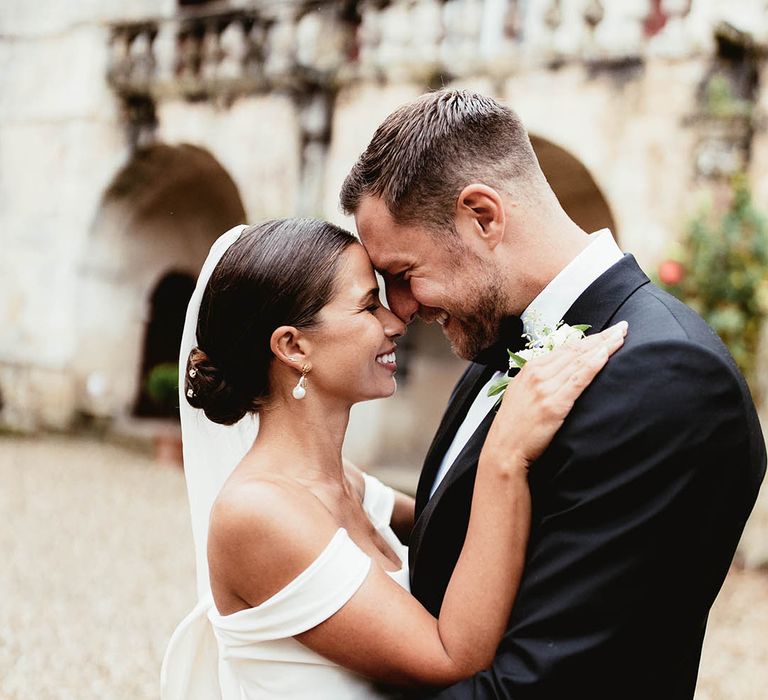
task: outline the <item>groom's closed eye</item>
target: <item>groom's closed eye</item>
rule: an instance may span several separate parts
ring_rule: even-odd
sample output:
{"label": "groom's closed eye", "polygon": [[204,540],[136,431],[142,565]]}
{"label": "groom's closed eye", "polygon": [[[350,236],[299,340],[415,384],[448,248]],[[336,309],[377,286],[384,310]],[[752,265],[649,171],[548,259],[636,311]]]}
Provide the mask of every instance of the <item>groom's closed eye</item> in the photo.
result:
{"label": "groom's closed eye", "polygon": [[394,273],[385,272],[381,273],[385,281],[386,290],[396,287],[401,288],[407,288],[410,284],[409,276],[410,270],[407,269]]}
{"label": "groom's closed eye", "polygon": [[400,271],[391,276],[398,281],[407,282],[409,279],[410,267]]}

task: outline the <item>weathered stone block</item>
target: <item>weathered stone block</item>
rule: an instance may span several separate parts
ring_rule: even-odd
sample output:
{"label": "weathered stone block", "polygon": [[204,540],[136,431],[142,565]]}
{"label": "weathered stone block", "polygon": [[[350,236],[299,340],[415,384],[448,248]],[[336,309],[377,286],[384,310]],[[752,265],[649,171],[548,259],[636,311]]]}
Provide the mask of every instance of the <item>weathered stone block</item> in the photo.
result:
{"label": "weathered stone block", "polygon": [[70,427],[74,416],[76,400],[74,379],[71,372],[59,369],[50,369],[30,364],[11,364],[0,362],[0,426],[24,432],[36,430],[42,428],[47,429],[64,430]]}

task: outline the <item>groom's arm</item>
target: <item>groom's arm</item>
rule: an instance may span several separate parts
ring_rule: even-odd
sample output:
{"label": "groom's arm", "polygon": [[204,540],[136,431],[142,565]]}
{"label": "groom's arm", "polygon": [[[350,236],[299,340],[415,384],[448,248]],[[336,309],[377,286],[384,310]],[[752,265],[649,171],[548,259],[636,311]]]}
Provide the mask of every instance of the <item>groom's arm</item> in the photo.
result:
{"label": "groom's arm", "polygon": [[395,497],[395,501],[390,526],[400,541],[407,545],[414,524],[415,502],[413,497],[394,489]]}
{"label": "groom's arm", "polygon": [[[672,664],[690,666],[693,676],[684,682],[695,683],[698,653],[707,610],[720,587],[765,470],[765,450],[751,405],[729,361],[700,346],[682,342],[630,347],[616,355],[581,400],[548,453],[531,470],[535,520],[524,577],[508,628],[491,668],[434,695],[439,700],[509,698],[516,700],[559,700],[566,697],[630,698],[651,674],[661,674]],[[671,688],[659,688],[661,697],[681,697]],[[698,641],[690,633],[700,628]]]}

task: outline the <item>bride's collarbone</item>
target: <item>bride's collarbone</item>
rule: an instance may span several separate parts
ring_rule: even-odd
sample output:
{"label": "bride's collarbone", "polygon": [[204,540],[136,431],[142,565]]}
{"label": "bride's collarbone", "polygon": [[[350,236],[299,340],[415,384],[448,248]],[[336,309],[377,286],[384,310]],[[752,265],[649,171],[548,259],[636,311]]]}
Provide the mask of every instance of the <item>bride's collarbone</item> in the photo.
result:
{"label": "bride's collarbone", "polygon": [[397,554],[370,520],[362,502],[363,495],[349,482],[343,484],[327,481],[295,478],[285,475],[266,472],[251,474],[229,482],[219,498],[230,498],[237,493],[249,490],[249,486],[255,486],[257,492],[263,490],[258,487],[265,484],[278,487],[294,504],[297,510],[318,521],[326,514],[329,523],[333,523],[336,528],[344,528],[354,543],[384,569],[388,571],[397,571],[404,565]]}
{"label": "bride's collarbone", "polygon": [[303,486],[323,505],[338,526],[345,529],[355,544],[383,568],[390,571],[399,570],[402,566],[402,562],[396,553],[371,521],[362,503],[362,494],[358,494],[353,488],[325,488],[314,485]]}
{"label": "bride's collarbone", "polygon": [[325,510],[338,528],[343,528],[355,544],[383,568],[390,571],[399,570],[403,564],[399,557],[371,521],[362,503],[363,494],[359,492],[350,484],[325,483],[321,482],[280,477],[290,483],[290,487],[304,496],[309,496]]}

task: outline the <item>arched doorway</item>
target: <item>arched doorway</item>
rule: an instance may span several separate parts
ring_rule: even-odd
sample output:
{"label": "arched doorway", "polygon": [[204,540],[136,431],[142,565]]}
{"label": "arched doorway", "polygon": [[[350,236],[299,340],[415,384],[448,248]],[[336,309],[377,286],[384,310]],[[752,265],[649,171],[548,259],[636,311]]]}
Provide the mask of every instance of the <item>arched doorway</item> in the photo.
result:
{"label": "arched doorway", "polygon": [[129,163],[119,171],[105,193],[95,219],[81,267],[77,367],[83,389],[82,411],[114,416],[129,415],[135,410],[140,415],[158,415],[143,393],[147,375],[159,362],[176,362],[185,308],[198,272],[213,241],[226,230],[246,219],[236,185],[211,153],[191,145],[157,145],[136,153]]}
{"label": "arched doorway", "polygon": [[195,280],[192,275],[182,272],[169,272],[162,277],[150,296],[150,312],[145,334],[137,396],[134,412],[138,417],[159,416],[167,417],[177,415],[177,404],[174,393],[173,401],[166,401],[154,395],[147,385],[152,372],[169,366],[176,367],[183,329],[186,309],[195,287]]}
{"label": "arched doorway", "polygon": [[617,236],[616,225],[608,203],[594,179],[585,166],[579,160],[566,150],[543,138],[531,135],[531,142],[545,176],[566,212],[581,228],[588,232],[593,232],[602,228],[609,228]]}

